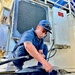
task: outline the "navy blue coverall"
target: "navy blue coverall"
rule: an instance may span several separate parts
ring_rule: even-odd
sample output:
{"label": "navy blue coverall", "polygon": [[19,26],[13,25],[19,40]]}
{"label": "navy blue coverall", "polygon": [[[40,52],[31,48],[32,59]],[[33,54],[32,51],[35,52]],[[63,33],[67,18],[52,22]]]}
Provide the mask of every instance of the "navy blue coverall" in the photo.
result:
{"label": "navy blue coverall", "polygon": [[[28,60],[32,59],[34,57],[30,56],[29,54],[26,50],[24,46],[24,42],[28,41],[31,42],[32,42],[32,43],[35,47],[37,50],[43,50],[43,52],[45,56],[46,59],[48,50],[46,43],[45,45],[43,39],[39,39],[36,34],[34,29],[32,27],[32,29],[25,32],[23,34],[20,40],[16,45],[14,48],[13,52],[13,56],[14,58],[23,56],[28,55],[29,55],[29,58],[29,59],[22,58],[22,59],[17,60],[13,61],[14,65],[19,69],[22,69],[23,63]],[[40,65],[42,64],[38,62],[39,67]]]}

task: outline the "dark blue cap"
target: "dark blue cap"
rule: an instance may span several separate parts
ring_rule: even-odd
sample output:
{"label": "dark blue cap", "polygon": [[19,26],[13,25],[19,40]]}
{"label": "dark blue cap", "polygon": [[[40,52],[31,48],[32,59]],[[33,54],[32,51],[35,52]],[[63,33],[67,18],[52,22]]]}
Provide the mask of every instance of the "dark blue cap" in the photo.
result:
{"label": "dark blue cap", "polygon": [[48,32],[52,33],[51,30],[50,22],[47,20],[42,20],[39,22],[39,26],[40,25],[45,28]]}

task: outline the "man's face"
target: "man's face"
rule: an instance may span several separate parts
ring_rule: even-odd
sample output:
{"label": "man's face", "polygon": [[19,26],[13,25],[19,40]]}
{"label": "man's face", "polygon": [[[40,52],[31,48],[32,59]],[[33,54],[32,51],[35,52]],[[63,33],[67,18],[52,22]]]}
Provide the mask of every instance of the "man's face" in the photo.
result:
{"label": "man's face", "polygon": [[43,26],[38,25],[37,30],[37,35],[39,39],[40,39],[44,38],[47,34],[48,31],[42,27]]}

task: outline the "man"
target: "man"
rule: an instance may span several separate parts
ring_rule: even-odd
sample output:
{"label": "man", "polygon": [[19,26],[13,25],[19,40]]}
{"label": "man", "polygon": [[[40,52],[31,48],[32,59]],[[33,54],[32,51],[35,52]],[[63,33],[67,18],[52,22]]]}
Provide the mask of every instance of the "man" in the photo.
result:
{"label": "man", "polygon": [[34,58],[38,60],[39,63],[37,64],[40,65],[42,64],[43,68],[47,71],[45,72],[51,72],[52,70],[52,65],[48,63],[46,59],[45,59],[47,55],[48,50],[47,49],[46,45],[44,43],[44,39],[46,36],[48,31],[49,32],[51,33],[50,29],[51,31],[50,22],[47,20],[41,20],[34,31],[34,29],[29,30],[24,32],[20,40],[16,46],[15,47],[13,51],[13,56],[15,57],[19,57],[27,55],[29,55],[29,59],[25,59],[25,58],[14,61],[13,62],[16,67],[20,70],[21,70],[23,65],[24,61]]}

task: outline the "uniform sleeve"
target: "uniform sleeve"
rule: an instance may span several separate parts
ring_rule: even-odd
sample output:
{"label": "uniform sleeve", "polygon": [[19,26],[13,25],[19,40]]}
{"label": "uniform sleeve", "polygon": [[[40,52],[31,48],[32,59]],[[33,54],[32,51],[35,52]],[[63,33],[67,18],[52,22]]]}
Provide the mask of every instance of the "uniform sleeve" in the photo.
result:
{"label": "uniform sleeve", "polygon": [[21,38],[20,42],[23,43],[27,41],[30,42],[32,42],[34,36],[32,36],[32,33],[24,33],[22,37]]}

